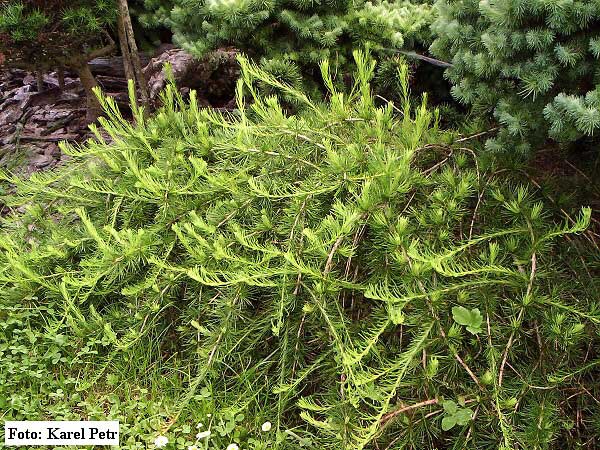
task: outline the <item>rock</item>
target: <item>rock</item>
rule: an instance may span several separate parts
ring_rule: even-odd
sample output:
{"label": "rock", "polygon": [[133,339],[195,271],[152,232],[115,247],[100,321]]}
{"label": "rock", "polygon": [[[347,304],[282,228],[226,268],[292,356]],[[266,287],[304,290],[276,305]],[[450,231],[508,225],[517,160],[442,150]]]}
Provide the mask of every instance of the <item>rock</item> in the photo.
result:
{"label": "rock", "polygon": [[[4,136],[0,138],[0,143],[2,146],[6,146],[14,143],[17,139],[17,137],[14,132],[11,134],[1,135]],[[2,166],[0,163],[0,167]]]}
{"label": "rock", "polygon": [[42,155],[37,155],[29,161],[36,168],[41,169],[46,167],[50,165],[54,160],[54,159],[51,155],[41,154]]}
{"label": "rock", "polygon": [[28,85],[24,86],[23,86],[16,90],[12,97],[12,100],[18,102],[22,102],[27,101],[31,94],[30,93],[32,90],[32,86]]}
{"label": "rock", "polygon": [[51,143],[45,148],[44,153],[44,155],[54,158],[59,158],[60,156],[60,150],[57,144],[55,143]]}
{"label": "rock", "polygon": [[0,113],[0,125],[13,124],[17,122],[21,117],[23,115],[23,111],[19,104],[12,104],[4,108]]}
{"label": "rock", "polygon": [[156,100],[167,84],[167,78],[164,69],[165,64],[170,64],[174,80],[180,90],[196,89],[200,95],[199,101],[215,106],[221,106],[232,98],[235,90],[235,83],[239,75],[239,69],[236,59],[236,52],[232,49],[225,49],[217,50],[201,60],[197,59],[182,49],[174,48],[165,51],[156,57],[152,58],[144,70],[149,89],[151,99]]}
{"label": "rock", "polygon": [[[86,101],[83,89],[75,73],[66,70],[64,90],[58,88],[58,74],[54,72],[43,74],[45,90],[37,93],[37,75],[18,69],[2,69],[0,73],[0,167],[10,167],[12,171],[26,176],[32,172],[48,169],[67,162],[69,155],[61,155],[58,143],[63,140],[71,142],[81,142],[93,136],[85,123]],[[187,53],[170,45],[159,47],[152,59],[141,54],[142,64],[149,63],[144,70],[152,93],[154,105],[158,103],[158,95],[167,83],[163,69],[165,62],[172,65],[176,83],[185,97],[192,88],[198,90],[198,104],[206,106],[210,105],[222,108],[231,108],[235,85],[239,72],[234,50],[220,50],[201,60],[197,60]],[[120,57],[98,59],[90,62],[91,68],[105,94],[115,99],[126,118],[130,115],[127,85]],[[108,142],[111,138],[104,132],[100,131]],[[14,162],[22,160],[26,163],[15,166]]]}
{"label": "rock", "polygon": [[23,85],[27,85],[32,86],[36,85],[37,81],[36,80],[36,76],[33,74],[27,74],[23,79]]}

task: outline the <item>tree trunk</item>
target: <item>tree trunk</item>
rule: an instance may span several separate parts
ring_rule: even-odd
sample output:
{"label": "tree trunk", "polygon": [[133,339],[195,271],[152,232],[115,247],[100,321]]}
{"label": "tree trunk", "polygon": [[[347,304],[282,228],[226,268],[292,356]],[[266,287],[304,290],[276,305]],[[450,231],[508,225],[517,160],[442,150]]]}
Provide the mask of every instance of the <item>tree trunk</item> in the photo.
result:
{"label": "tree trunk", "polygon": [[74,68],[78,74],[86,95],[86,101],[87,107],[86,120],[89,124],[95,122],[102,113],[102,109],[98,100],[93,91],[93,88],[99,86],[91,71],[87,63],[83,63],[82,65]]}
{"label": "tree trunk", "polygon": [[123,12],[120,4],[120,12],[118,16],[117,30],[123,62],[123,65],[126,79],[135,81],[135,74],[133,69],[133,65],[131,59],[131,52],[129,48],[127,37],[127,33],[125,29],[125,25],[123,19]]}
{"label": "tree trunk", "polygon": [[65,87],[64,70],[64,69],[62,66],[57,69],[57,75],[59,87],[60,90],[63,91]]}
{"label": "tree trunk", "polygon": [[38,92],[42,92],[44,91],[44,87],[43,72],[39,69],[37,70],[36,71],[37,90]]}
{"label": "tree trunk", "polygon": [[118,0],[120,17],[123,24],[123,29],[126,39],[130,57],[140,91],[142,103],[146,114],[149,112],[149,100],[148,87],[142,69],[134,34],[128,7],[127,0]]}

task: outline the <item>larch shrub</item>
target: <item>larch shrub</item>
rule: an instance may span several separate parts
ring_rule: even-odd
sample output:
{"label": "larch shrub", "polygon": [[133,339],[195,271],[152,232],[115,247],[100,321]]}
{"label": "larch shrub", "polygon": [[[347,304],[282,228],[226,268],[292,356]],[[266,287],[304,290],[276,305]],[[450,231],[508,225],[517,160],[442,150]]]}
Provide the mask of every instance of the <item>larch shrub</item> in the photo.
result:
{"label": "larch shrub", "polygon": [[431,49],[434,54],[452,63],[445,73],[454,86],[452,91],[457,100],[473,107],[478,112],[492,112],[501,128],[496,139],[490,139],[487,144],[490,150],[508,150],[528,154],[532,145],[538,145],[549,138],[561,142],[572,142],[583,137],[596,136],[600,128],[600,40],[598,33],[600,22],[600,2],[593,0],[566,1],[560,0],[437,0],[437,18],[431,27],[436,37]]}
{"label": "larch shrub", "polygon": [[[278,449],[464,448],[574,448],[596,435],[591,421],[598,419],[599,323],[597,265],[563,250],[561,240],[579,241],[591,218],[588,208],[566,224],[525,187],[479,166],[471,152],[450,144],[452,136],[437,128],[437,114],[424,104],[411,108],[405,66],[401,66],[402,104],[376,106],[369,84],[376,64],[357,51],[355,81],[349,94],[336,90],[326,62],[320,67],[331,96],[319,104],[241,57],[242,76],[238,83],[236,114],[198,108],[194,93],[185,103],[172,85],[164,92],[162,108],[149,119],[132,102],[136,125],[124,120],[112,98],[101,99],[107,113],[96,139],[77,147],[62,145],[73,160],[65,168],[20,179],[3,174],[18,190],[4,200],[14,212],[3,219],[0,246],[1,316],[27,311],[24,329],[10,322],[0,333],[0,356],[14,367],[19,358],[27,363],[34,349],[9,353],[6,341],[39,330],[51,330],[78,347],[75,360],[99,367],[97,380],[119,360],[122,368],[135,346],[148,346],[146,365],[170,365],[175,357],[188,359],[190,368],[180,372],[187,385],[177,405],[190,408],[206,388],[221,408],[272,422]],[[257,80],[285,92],[304,106],[297,115],[286,114],[276,97],[261,97],[256,90]],[[0,386],[0,399],[28,388],[22,378]],[[16,403],[6,404],[4,417],[23,416]],[[61,378],[68,368],[58,364],[48,370]],[[74,390],[95,389],[93,382],[82,386],[75,380]],[[171,425],[180,414],[169,411]],[[149,383],[140,372],[139,384]]]}

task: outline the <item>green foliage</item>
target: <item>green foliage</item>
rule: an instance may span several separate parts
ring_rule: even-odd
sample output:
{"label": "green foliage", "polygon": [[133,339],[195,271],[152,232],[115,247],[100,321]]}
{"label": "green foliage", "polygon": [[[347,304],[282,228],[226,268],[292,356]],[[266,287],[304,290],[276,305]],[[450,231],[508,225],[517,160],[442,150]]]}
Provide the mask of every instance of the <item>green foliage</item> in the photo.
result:
{"label": "green foliage", "polygon": [[0,17],[0,31],[9,35],[15,43],[34,39],[39,31],[49,22],[49,18],[40,11],[36,9],[27,14],[25,11],[25,5],[19,2],[3,5],[2,14]]}
{"label": "green foliage", "polygon": [[157,28],[166,25],[173,5],[170,0],[135,0],[129,4],[130,10],[135,11],[135,18],[143,27],[148,29]]}
{"label": "green foliage", "polygon": [[[77,335],[65,320],[65,305],[60,301],[46,300],[32,308],[38,299],[25,296],[18,301],[0,301],[0,358],[2,362],[0,373],[0,404],[5,420],[119,420],[121,424],[121,449],[141,449],[147,447],[142,444],[163,427],[169,410],[176,408],[174,400],[178,391],[186,388],[175,374],[185,366],[164,365],[160,373],[152,366],[144,364],[147,349],[152,352],[152,347],[134,349],[128,356],[137,362],[126,368],[112,363],[106,356],[113,345],[105,336]],[[198,415],[212,410],[209,398],[194,403]]]}
{"label": "green foliage", "polygon": [[[234,438],[243,448],[316,449],[428,448],[562,448],[584,443],[596,434],[590,421],[597,417],[599,328],[597,260],[577,254],[579,238],[591,219],[588,208],[567,224],[554,219],[551,210],[526,189],[472,161],[472,153],[450,145],[452,136],[438,131],[436,113],[421,105],[411,109],[406,76],[402,77],[402,104],[376,107],[369,84],[376,64],[356,52],[357,77],[349,94],[336,91],[326,62],[321,68],[330,99],[321,105],[242,58],[236,115],[198,107],[194,93],[186,104],[172,85],[164,92],[162,108],[149,120],[134,106],[135,126],[121,116],[113,99],[102,98],[108,117],[101,120],[110,142],[97,130],[97,139],[79,147],[62,146],[73,157],[69,166],[24,180],[4,175],[18,190],[5,200],[16,212],[3,220],[0,260],[2,318],[24,316],[0,331],[0,350],[11,359],[14,370],[33,353],[27,337],[47,334],[35,356],[39,360],[45,348],[54,348],[39,367],[21,373],[7,386],[0,384],[0,399],[36,386],[46,391],[88,362],[94,365],[94,379],[77,380],[62,391],[93,395],[111,374],[160,387],[174,376],[180,380],[169,388],[181,393],[156,430],[165,435],[177,428],[189,434],[188,412],[202,409],[212,399],[223,423],[213,429],[214,444],[223,447]],[[255,87],[261,83],[285,93],[303,105],[298,115],[286,115],[275,97],[261,97]],[[268,443],[249,435],[267,420],[274,423]],[[33,411],[10,403],[3,417],[31,417]],[[569,433],[578,414],[591,418]],[[466,334],[453,318],[479,332]],[[77,360],[53,364],[69,353]],[[560,245],[565,238],[572,240],[566,252]],[[143,410],[135,423],[149,420]]]}
{"label": "green foliage", "polygon": [[561,142],[570,142],[584,136],[595,136],[600,128],[600,56],[597,33],[600,16],[600,3],[590,0],[565,2],[558,0],[503,0],[489,1],[461,0],[439,0],[437,4],[438,18],[431,27],[438,36],[431,48],[435,54],[453,63],[446,73],[453,85],[453,95],[460,101],[473,107],[477,112],[492,112],[501,128],[497,138],[488,141],[487,148],[495,151],[508,149],[528,153],[531,144],[538,144],[548,137]]}
{"label": "green foliage", "polygon": [[7,65],[30,68],[35,67],[45,68],[65,65],[66,61],[74,57],[79,57],[96,47],[101,46],[104,39],[101,33],[116,20],[117,9],[113,0],[79,0],[75,1],[57,0],[42,2],[31,0],[1,0],[0,5],[0,53],[4,54]]}
{"label": "green foliage", "polygon": [[308,2],[304,0],[287,0],[282,2],[269,0],[174,0],[172,12],[167,16],[164,3],[147,0],[147,8],[157,8],[156,16],[174,31],[174,41],[193,54],[201,56],[221,46],[233,45],[249,55],[261,64],[264,69],[273,71],[280,80],[298,87],[298,73],[305,79],[322,83],[317,65],[326,58],[337,69],[331,73],[334,77],[339,69],[338,82],[343,82],[343,75],[347,74],[353,63],[352,52],[355,48],[368,47],[375,51],[384,53],[402,48],[412,48],[416,45],[428,46],[429,26],[432,18],[431,7],[426,2],[396,1],[360,1],[337,0],[326,2]]}
{"label": "green foliage", "polygon": [[483,321],[483,318],[479,310],[480,309],[475,308],[470,310],[464,307],[460,306],[456,306],[452,308],[452,314],[454,321],[461,325],[465,326],[468,331],[473,334],[477,334],[481,332],[481,325]]}
{"label": "green foliage", "polygon": [[473,415],[473,410],[469,408],[459,407],[454,401],[450,400],[445,400],[442,404],[445,414],[442,420],[441,426],[444,431],[448,431],[457,425],[462,426],[469,424]]}

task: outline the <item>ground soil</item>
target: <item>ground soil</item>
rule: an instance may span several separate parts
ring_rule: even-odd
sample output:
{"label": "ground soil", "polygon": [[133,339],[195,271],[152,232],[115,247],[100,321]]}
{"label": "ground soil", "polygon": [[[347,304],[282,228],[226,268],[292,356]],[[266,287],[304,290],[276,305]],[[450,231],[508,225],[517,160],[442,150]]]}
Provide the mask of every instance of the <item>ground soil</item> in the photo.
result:
{"label": "ground soil", "polygon": [[[66,73],[64,89],[59,88],[58,75],[54,72],[43,74],[43,91],[38,91],[36,74],[20,70],[0,70],[0,167],[25,176],[36,171],[50,169],[65,162],[67,157],[61,154],[58,143],[62,141],[81,142],[91,136],[85,117],[85,95],[80,82],[74,73]],[[163,46],[151,55],[142,55],[153,106],[158,106],[160,92],[167,82],[163,68],[165,63],[169,63],[178,87],[185,96],[192,89],[197,90],[200,105],[230,109],[238,71],[234,50],[222,49],[203,60],[197,60],[182,50],[169,46]],[[125,114],[130,113],[126,82],[121,57],[98,58],[90,63],[90,68],[104,92],[115,99]]]}

